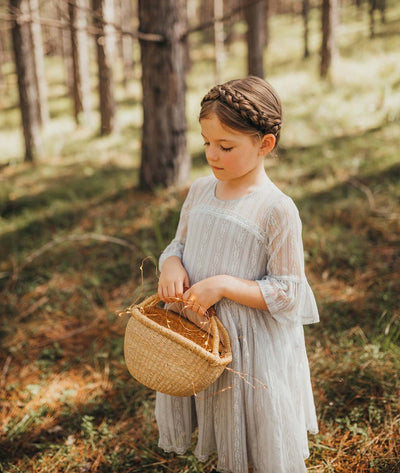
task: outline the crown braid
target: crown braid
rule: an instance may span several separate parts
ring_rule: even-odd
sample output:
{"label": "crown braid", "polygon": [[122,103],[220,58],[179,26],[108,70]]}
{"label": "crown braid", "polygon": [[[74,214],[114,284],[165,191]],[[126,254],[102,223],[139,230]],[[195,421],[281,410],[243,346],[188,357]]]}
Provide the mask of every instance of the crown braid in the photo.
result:
{"label": "crown braid", "polygon": [[201,107],[206,102],[218,100],[226,104],[231,108],[239,113],[242,118],[248,122],[255,128],[263,134],[271,133],[277,136],[281,127],[281,119],[272,119],[266,114],[259,109],[255,103],[247,98],[243,93],[236,90],[228,84],[215,85],[204,97],[201,103]]}

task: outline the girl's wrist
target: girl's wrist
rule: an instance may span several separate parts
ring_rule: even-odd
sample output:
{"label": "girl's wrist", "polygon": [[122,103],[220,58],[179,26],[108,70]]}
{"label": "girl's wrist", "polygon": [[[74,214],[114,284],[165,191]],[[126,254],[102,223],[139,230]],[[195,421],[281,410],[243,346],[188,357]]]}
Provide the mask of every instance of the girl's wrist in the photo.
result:
{"label": "girl's wrist", "polygon": [[225,297],[225,298],[229,298],[230,290],[229,291],[232,277],[228,275],[219,275],[214,277],[215,279],[215,286],[217,290],[219,298],[221,299]]}

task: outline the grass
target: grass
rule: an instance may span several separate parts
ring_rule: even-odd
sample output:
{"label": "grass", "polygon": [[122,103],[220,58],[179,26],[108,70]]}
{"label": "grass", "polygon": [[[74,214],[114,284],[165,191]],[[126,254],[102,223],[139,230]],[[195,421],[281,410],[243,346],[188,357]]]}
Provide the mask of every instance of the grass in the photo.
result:
{"label": "grass", "polygon": [[[140,153],[140,83],[135,78],[126,90],[118,87],[118,133],[105,139],[98,136],[98,116],[94,112],[90,125],[76,128],[63,84],[61,65],[57,58],[48,58],[51,121],[44,134],[45,156],[35,167],[21,163],[22,146],[15,86],[3,97],[0,113],[0,138],[2,145],[0,180],[0,339],[0,382],[1,410],[0,471],[9,473],[24,472],[209,472],[216,463],[215,457],[200,465],[190,452],[182,457],[163,453],[157,446],[157,431],[153,415],[154,393],[137,384],[128,374],[123,361],[123,334],[126,321],[115,315],[139,296],[154,292],[157,280],[154,262],[173,234],[186,189],[171,188],[152,195],[137,190]],[[311,27],[311,58],[301,59],[301,20],[291,15],[272,18],[271,45],[266,54],[269,79],[279,91],[285,105],[285,124],[279,156],[265,161],[270,177],[296,201],[302,217],[307,272],[321,312],[321,323],[305,329],[320,429],[319,435],[310,436],[311,456],[307,462],[309,472],[395,473],[400,470],[400,395],[399,234],[400,171],[397,142],[400,130],[400,61],[397,31],[400,21],[400,6],[388,1],[387,25],[378,25],[376,39],[369,40],[366,7],[360,20],[353,7],[345,6],[339,31],[340,54],[331,83],[320,82],[317,76],[319,34],[317,12],[313,11]],[[213,68],[207,51],[201,44],[201,35],[195,35],[192,42],[194,62],[188,77],[187,107],[189,124],[188,139],[193,159],[192,178],[206,174],[197,119],[199,98],[213,85]],[[232,44],[222,80],[244,74],[244,47],[240,39]],[[11,67],[6,66],[7,82],[16,84]]]}

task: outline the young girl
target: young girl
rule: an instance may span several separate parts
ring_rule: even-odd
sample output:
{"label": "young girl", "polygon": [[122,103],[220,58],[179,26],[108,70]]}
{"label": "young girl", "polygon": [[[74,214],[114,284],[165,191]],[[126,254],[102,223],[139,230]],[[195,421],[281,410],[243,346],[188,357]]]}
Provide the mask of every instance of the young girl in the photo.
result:
{"label": "young girl", "polygon": [[215,449],[218,454],[218,471],[237,473],[301,473],[306,471],[304,459],[308,457],[307,430],[314,433],[318,431],[302,324],[318,322],[319,318],[315,300],[304,273],[304,260],[300,219],[295,203],[272,183],[265,172],[263,158],[275,148],[279,140],[282,117],[280,98],[269,84],[255,76],[215,86],[207,93],[201,104],[200,122],[207,160],[214,175],[195,180],[182,208],[176,236],[161,256],[158,294],[164,302],[172,302],[177,296],[202,316],[210,306],[215,305],[218,316],[229,332],[232,345],[233,360],[230,366],[215,383],[195,397],[180,398],[156,393],[156,417],[160,433],[159,446],[166,451],[182,454],[190,447],[193,429],[199,427],[195,455],[204,462]]}

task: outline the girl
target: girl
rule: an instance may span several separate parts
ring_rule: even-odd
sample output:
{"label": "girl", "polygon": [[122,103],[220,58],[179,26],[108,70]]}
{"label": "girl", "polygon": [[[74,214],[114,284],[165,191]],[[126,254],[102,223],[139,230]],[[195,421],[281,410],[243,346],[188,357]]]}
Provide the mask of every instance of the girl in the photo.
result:
{"label": "girl", "polygon": [[182,209],[175,238],[160,257],[159,297],[167,303],[178,297],[202,316],[212,304],[230,334],[233,356],[232,364],[215,383],[195,397],[180,398],[156,393],[156,417],[160,433],[159,446],[165,450],[182,454],[190,447],[192,432],[198,425],[198,435],[195,455],[204,462],[213,451],[218,451],[218,471],[236,473],[301,473],[306,471],[304,459],[308,457],[307,430],[314,433],[318,431],[302,324],[318,322],[319,318],[315,300],[305,276],[300,217],[294,203],[272,183],[265,172],[263,158],[275,148],[279,141],[282,116],[280,99],[269,84],[255,76],[214,86],[201,102],[200,122],[207,160],[214,175],[198,179],[191,187]]}

